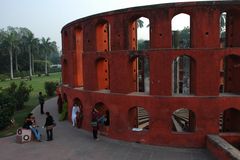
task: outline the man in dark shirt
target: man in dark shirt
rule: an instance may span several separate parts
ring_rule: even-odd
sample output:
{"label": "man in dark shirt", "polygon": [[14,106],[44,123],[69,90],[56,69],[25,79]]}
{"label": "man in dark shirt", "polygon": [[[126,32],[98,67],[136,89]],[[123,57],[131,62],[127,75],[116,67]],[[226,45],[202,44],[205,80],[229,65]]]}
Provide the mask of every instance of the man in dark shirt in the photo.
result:
{"label": "man in dark shirt", "polygon": [[41,109],[39,110],[41,110],[41,114],[44,114],[44,109],[43,111],[44,103],[44,98],[41,91],[40,93],[39,91],[39,98],[38,96],[39,100],[39,101]]}
{"label": "man in dark shirt", "polygon": [[47,137],[47,141],[49,141],[53,140],[53,132],[54,122],[53,118],[50,114],[49,112],[46,112],[47,117],[46,120],[44,127],[46,128]]}

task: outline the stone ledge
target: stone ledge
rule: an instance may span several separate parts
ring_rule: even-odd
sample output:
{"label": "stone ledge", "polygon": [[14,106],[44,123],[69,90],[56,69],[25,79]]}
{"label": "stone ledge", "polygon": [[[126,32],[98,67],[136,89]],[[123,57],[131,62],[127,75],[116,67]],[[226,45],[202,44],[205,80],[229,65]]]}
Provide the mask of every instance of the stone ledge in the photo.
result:
{"label": "stone ledge", "polygon": [[[228,157],[228,159],[235,160],[240,160],[240,151],[230,144],[225,140],[219,136],[217,135],[208,135],[207,138],[207,142],[213,145],[213,147],[220,152],[221,151],[224,155]],[[214,151],[212,151],[209,145],[207,147],[210,151],[211,152],[217,157],[218,156],[214,154]],[[221,159],[226,159],[223,157],[221,157]]]}

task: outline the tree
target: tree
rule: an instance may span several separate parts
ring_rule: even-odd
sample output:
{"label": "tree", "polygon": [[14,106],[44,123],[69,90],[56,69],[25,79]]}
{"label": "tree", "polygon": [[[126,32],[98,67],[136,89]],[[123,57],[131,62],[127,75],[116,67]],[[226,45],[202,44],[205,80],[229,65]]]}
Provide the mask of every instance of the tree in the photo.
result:
{"label": "tree", "polygon": [[11,124],[11,122],[14,112],[14,106],[11,100],[11,98],[7,95],[9,94],[7,94],[2,91],[0,91],[0,130],[4,129],[5,128],[9,125]]}
{"label": "tree", "polygon": [[35,48],[39,41],[38,39],[34,37],[33,33],[29,30],[28,34],[27,35],[23,37],[24,41],[24,44],[26,48],[28,54],[29,60],[29,75],[31,79],[32,76],[32,50]]}
{"label": "tree", "polygon": [[180,31],[180,46],[181,44],[180,48],[190,48],[190,28],[188,27],[184,27],[184,29]]}
{"label": "tree", "polygon": [[23,81],[21,81],[19,85],[19,87],[16,83],[12,82],[9,87],[4,90],[5,93],[10,96],[11,100],[11,101],[16,109],[17,110],[19,110],[23,108],[24,104],[24,102],[28,101],[29,99],[30,94],[32,90],[33,90],[31,86],[27,86],[27,84]]}
{"label": "tree", "polygon": [[142,28],[144,26],[144,22],[140,19],[137,19],[137,27]]}
{"label": "tree", "polygon": [[45,39],[44,36],[41,40],[41,44],[44,52],[45,58],[45,75],[48,75],[48,56],[53,52],[57,52],[57,48],[56,43],[55,41],[51,42],[50,39],[50,38]]}
{"label": "tree", "polygon": [[[8,78],[8,75],[12,80],[14,76],[19,76],[24,77],[28,75],[32,76],[34,74],[35,68],[39,71],[45,72],[47,75],[47,67],[49,63],[56,63],[59,59],[59,53],[56,44],[56,42],[52,41],[48,38],[46,39],[44,38],[47,44],[42,45],[42,41],[35,37],[29,29],[21,27],[9,27],[6,29],[0,29],[0,63],[1,65],[0,70],[0,74],[5,74]],[[39,62],[43,63],[43,65],[39,63],[37,64],[34,62]],[[42,66],[43,70],[38,67]]]}
{"label": "tree", "polygon": [[12,27],[8,27],[6,32],[1,33],[3,34],[2,41],[2,45],[1,47],[6,49],[9,55],[10,67],[10,78],[13,79],[13,52],[15,48],[16,50],[17,46],[19,39],[18,39],[16,30]]}

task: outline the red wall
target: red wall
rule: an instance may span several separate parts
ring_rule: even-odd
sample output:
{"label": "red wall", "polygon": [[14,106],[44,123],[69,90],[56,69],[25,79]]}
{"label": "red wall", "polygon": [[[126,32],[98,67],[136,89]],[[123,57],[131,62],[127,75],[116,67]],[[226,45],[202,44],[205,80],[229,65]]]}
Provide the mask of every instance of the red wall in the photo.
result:
{"label": "red wall", "polygon": [[[228,96],[219,95],[220,75],[220,62],[223,57],[233,54],[240,57],[240,42],[238,28],[240,21],[240,2],[198,2],[194,3],[175,3],[164,5],[158,5],[134,8],[104,13],[80,19],[68,24],[62,29],[63,45],[63,54],[62,58],[63,70],[63,85],[62,90],[68,97],[69,110],[70,112],[74,98],[78,97],[82,102],[84,115],[83,124],[84,129],[91,130],[90,121],[91,109],[96,103],[101,102],[110,110],[110,116],[109,137],[130,141],[136,141],[144,143],[170,146],[193,147],[202,147],[206,145],[206,134],[219,134],[219,115],[225,110],[229,108],[235,108],[240,110],[240,95]],[[176,57],[186,55],[192,58],[194,63],[191,66],[191,87],[192,95],[184,96],[180,95],[176,96],[172,96],[172,64]],[[179,13],[185,13],[190,15],[191,33],[191,49],[172,49],[171,19]],[[131,58],[132,54],[138,55],[142,54],[149,58],[150,74],[150,93],[140,93],[136,92],[136,83],[133,77],[133,62]],[[194,112],[196,119],[195,131],[190,133],[181,133],[173,132],[171,118],[173,112],[181,108],[186,108]],[[135,51],[136,33],[136,28],[133,22],[140,17],[147,17],[150,21],[150,49],[141,52]],[[149,113],[150,119],[149,130],[141,132],[133,132],[128,121],[129,109],[135,106],[142,106]],[[105,87],[99,87],[99,78],[100,68],[97,64],[99,59],[105,59],[108,61],[109,85],[109,89],[104,91],[99,90]],[[221,12],[227,12],[229,19],[227,25],[227,42],[228,48],[220,48],[219,31],[219,20]],[[234,78],[231,88],[237,88],[234,92],[236,95],[239,90],[239,66],[232,73]],[[76,48],[76,27],[81,29],[81,34],[82,40],[77,40],[83,43],[83,50],[81,53],[78,45]],[[110,31],[104,32],[103,26],[98,26],[103,22],[111,27]],[[108,42],[110,45],[107,51],[103,50]],[[232,63],[235,67],[239,65],[239,61]],[[84,86],[80,89],[73,89],[77,86]],[[67,65],[63,64],[67,61]]]}

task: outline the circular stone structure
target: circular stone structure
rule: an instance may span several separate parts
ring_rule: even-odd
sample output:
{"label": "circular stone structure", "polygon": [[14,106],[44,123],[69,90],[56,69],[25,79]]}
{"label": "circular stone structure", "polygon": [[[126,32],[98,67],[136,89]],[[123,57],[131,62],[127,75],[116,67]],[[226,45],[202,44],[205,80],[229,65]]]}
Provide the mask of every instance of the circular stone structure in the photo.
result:
{"label": "circular stone structure", "polygon": [[[71,110],[74,102],[81,105],[82,118],[79,127],[91,131],[91,112],[94,107],[99,111],[100,117],[106,116],[99,126],[100,133],[114,139],[157,145],[184,147],[205,147],[207,134],[216,134],[228,139],[240,132],[240,50],[240,1],[207,1],[203,2],[174,3],[154,5],[124,9],[99,14],[79,19],[64,26],[62,32],[63,53],[62,58],[62,78],[63,84],[61,88],[63,97],[68,103],[68,116],[70,122]],[[171,23],[174,17],[180,14],[184,14],[190,16],[190,25],[188,29],[188,45],[183,45],[185,39],[181,38],[179,31],[173,31]],[[145,48],[140,50],[140,42],[137,38],[139,18],[144,17],[149,20],[149,40],[144,40]]]}

